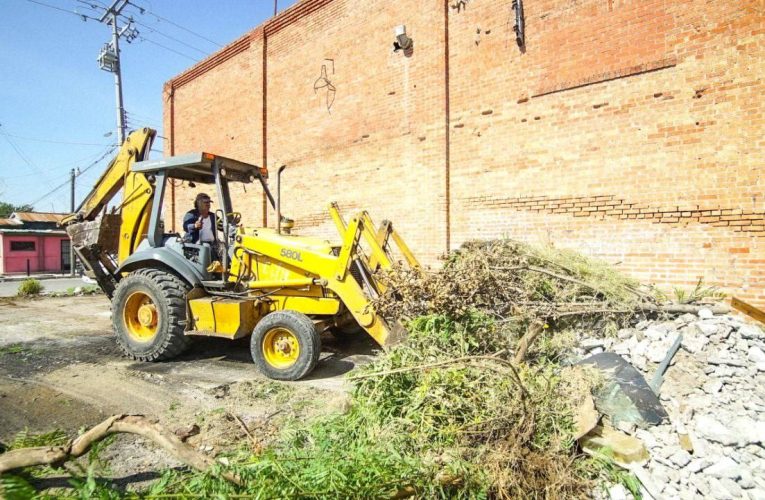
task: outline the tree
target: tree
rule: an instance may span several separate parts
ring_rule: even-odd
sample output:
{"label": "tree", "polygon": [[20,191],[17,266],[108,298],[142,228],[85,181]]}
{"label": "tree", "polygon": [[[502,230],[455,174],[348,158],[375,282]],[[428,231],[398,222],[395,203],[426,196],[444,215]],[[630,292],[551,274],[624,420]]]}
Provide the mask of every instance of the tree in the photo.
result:
{"label": "tree", "polygon": [[0,218],[5,218],[9,217],[12,213],[17,211],[26,212],[32,211],[34,210],[32,206],[27,204],[21,205],[14,205],[10,203],[0,201]]}

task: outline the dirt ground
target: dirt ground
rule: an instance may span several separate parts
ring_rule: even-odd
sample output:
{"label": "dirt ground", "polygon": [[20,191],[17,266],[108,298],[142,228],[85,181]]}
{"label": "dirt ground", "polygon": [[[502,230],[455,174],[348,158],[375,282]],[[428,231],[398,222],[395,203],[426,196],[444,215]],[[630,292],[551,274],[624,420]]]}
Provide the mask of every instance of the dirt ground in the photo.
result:
{"label": "dirt ground", "polygon": [[[141,414],[155,418],[170,430],[179,432],[197,426],[200,432],[187,440],[201,451],[212,455],[249,439],[235,417],[239,418],[258,439],[268,440],[286,417],[304,418],[343,409],[347,402],[348,384],[343,376],[355,367],[369,362],[375,355],[374,343],[363,337],[357,341],[340,343],[328,334],[322,334],[323,350],[318,366],[308,378],[297,382],[285,383],[268,380],[258,372],[250,358],[248,338],[235,341],[208,338],[198,339],[187,353],[175,360],[158,363],[137,363],[122,356],[112,335],[109,300],[102,295],[78,297],[26,299],[0,299],[0,442],[9,443],[19,431],[44,432],[60,428],[75,437],[79,428],[90,426],[113,414]],[[131,436],[119,436],[103,455],[109,475],[129,489],[154,478],[161,469],[179,465],[149,443]],[[43,486],[55,486],[67,482],[62,478],[50,477]]]}

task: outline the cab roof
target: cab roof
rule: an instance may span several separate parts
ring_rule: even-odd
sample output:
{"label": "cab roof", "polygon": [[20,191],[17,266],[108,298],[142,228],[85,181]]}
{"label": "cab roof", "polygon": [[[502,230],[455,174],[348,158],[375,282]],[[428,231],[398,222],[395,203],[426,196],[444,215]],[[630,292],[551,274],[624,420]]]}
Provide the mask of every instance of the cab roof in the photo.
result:
{"label": "cab roof", "polygon": [[132,167],[133,171],[147,174],[156,173],[164,171],[171,178],[210,184],[214,183],[213,165],[217,163],[223,177],[229,181],[248,183],[252,182],[259,178],[267,178],[267,171],[254,165],[224,157],[203,152],[196,152],[188,154],[159,159],[136,162]]}

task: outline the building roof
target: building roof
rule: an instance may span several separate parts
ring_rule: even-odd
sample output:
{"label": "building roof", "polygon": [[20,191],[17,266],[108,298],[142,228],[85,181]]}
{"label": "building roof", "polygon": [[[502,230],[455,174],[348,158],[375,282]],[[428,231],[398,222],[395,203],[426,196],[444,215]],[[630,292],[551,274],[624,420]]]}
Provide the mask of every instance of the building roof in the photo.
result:
{"label": "building roof", "polygon": [[64,218],[68,214],[45,212],[14,212],[10,218],[21,221],[22,223],[27,222],[52,222],[57,223]]}
{"label": "building roof", "polygon": [[13,229],[5,227],[0,227],[0,234],[33,235],[42,235],[46,234],[51,235],[67,235],[66,231],[63,229]]}
{"label": "building roof", "polygon": [[18,221],[13,219],[7,218],[0,218],[0,226],[12,226],[19,225],[22,223]]}

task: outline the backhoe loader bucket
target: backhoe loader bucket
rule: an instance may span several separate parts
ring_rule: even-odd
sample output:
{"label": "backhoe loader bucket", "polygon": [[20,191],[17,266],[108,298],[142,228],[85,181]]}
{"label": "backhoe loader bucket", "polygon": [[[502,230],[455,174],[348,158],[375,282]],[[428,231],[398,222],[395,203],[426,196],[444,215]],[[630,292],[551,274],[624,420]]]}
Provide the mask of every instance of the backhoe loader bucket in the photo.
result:
{"label": "backhoe loader bucket", "polygon": [[[343,240],[339,261],[346,264],[346,269],[340,269],[335,278],[341,281],[350,275],[372,301],[385,291],[385,285],[378,280],[376,275],[380,272],[392,269],[395,264],[404,263],[411,268],[419,267],[419,263],[405,242],[395,230],[390,221],[384,221],[376,228],[368,212],[364,211],[352,219],[350,224],[346,224],[336,203],[332,203],[329,208],[330,214]],[[367,302],[365,316],[373,316],[365,321],[359,321],[360,325],[383,347],[394,345],[404,339],[407,333],[399,321],[386,321],[373,310],[371,303]],[[397,261],[393,251],[395,248],[404,261]]]}
{"label": "backhoe loader bucket", "polygon": [[116,271],[117,267],[115,259],[118,249],[121,220],[119,215],[104,214],[99,220],[75,223],[71,223],[65,227],[71,240],[73,249],[85,267],[87,276],[97,281],[99,285],[110,299],[116,287]]}

